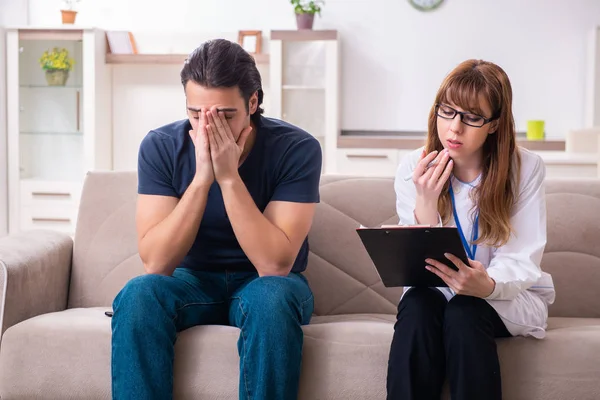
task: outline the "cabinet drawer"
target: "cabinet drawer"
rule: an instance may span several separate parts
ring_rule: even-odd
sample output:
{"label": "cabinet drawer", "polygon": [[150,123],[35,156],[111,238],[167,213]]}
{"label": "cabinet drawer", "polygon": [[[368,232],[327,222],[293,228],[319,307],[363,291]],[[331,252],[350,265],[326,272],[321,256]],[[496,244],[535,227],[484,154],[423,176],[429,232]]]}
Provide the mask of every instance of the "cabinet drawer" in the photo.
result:
{"label": "cabinet drawer", "polygon": [[344,175],[371,176],[394,176],[398,165],[398,151],[394,149],[338,149],[337,156],[337,173]]}
{"label": "cabinet drawer", "polygon": [[81,192],[81,184],[77,183],[65,182],[41,181],[22,181],[21,185],[20,202],[22,206],[51,205],[63,205],[67,206],[77,204],[79,200]]}
{"label": "cabinet drawer", "polygon": [[44,229],[54,230],[64,232],[68,234],[73,235],[75,231],[77,216],[77,204],[71,205],[59,205],[21,206],[21,230]]}

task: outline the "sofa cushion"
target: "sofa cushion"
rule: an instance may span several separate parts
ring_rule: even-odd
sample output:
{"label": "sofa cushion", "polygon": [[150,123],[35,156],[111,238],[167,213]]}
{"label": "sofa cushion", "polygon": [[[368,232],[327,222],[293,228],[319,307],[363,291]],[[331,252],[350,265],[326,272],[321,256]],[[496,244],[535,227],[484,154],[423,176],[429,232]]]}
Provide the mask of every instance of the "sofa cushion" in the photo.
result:
{"label": "sofa cushion", "polygon": [[[104,315],[105,308],[68,310],[36,317],[9,328],[5,333],[0,351],[0,384],[3,399],[21,398],[110,399],[110,319]],[[316,316],[310,325],[304,327],[305,336],[300,395],[300,400],[327,399],[384,399],[389,348],[393,332],[394,316],[373,314],[353,315]],[[589,349],[600,348],[600,319],[551,318],[547,338],[543,340],[522,338],[500,339],[498,343],[502,369],[505,398],[516,400],[582,398],[600,398],[597,382],[600,371],[596,353]],[[177,399],[236,399],[239,375],[237,348],[238,328],[224,326],[198,326],[180,333],[176,344],[175,367],[175,394]]]}
{"label": "sofa cushion", "polygon": [[546,186],[548,217],[548,241],[542,260],[542,269],[552,275],[556,290],[556,300],[549,310],[550,316],[573,317],[589,317],[600,318],[600,296],[596,295],[600,284],[600,212],[600,180],[549,180]]}

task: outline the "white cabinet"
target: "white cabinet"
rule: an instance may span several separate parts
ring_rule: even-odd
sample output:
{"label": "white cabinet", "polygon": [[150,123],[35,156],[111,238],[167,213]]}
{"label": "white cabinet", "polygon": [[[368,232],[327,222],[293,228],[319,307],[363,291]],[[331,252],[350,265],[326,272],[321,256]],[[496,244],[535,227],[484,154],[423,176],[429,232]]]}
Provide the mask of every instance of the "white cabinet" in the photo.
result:
{"label": "white cabinet", "polygon": [[[73,235],[75,226],[82,184],[87,171],[112,169],[112,142],[110,114],[111,91],[109,71],[105,64],[105,36],[102,30],[69,27],[56,29],[8,28],[6,34],[7,74],[7,109],[9,216],[9,233],[34,228],[56,229]],[[48,72],[42,68],[42,55],[57,49],[56,56],[47,62],[46,67],[57,69],[73,62],[66,78],[64,72]]]}
{"label": "white cabinet", "polygon": [[409,154],[412,150],[404,150],[385,148],[338,148],[336,160],[336,173],[342,175],[364,176],[375,177],[394,177],[399,164],[405,156]]}
{"label": "white cabinet", "polygon": [[327,30],[292,30],[290,31],[272,31],[270,35],[270,89],[268,95],[271,101],[266,115],[284,120],[305,130],[317,138],[321,144],[323,153],[323,173],[334,173],[336,166],[337,138],[340,132],[340,108],[339,93],[340,77],[339,40],[337,31]]}
{"label": "white cabinet", "polygon": [[353,149],[341,148],[337,150],[337,173],[342,175],[365,176],[394,176],[399,160],[398,150],[394,149]]}

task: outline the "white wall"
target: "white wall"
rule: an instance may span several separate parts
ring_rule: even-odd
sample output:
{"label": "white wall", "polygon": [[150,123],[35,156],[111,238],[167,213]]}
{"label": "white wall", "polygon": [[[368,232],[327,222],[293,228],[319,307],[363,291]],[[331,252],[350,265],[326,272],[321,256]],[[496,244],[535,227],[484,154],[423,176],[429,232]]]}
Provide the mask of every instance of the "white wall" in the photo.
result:
{"label": "white wall", "polygon": [[5,235],[8,231],[8,181],[7,164],[6,99],[6,39],[3,27],[9,24],[27,24],[27,0],[0,0],[0,236]]}
{"label": "white wall", "polygon": [[[600,21],[600,0],[503,0],[448,0],[436,11],[429,13],[420,12],[411,7],[407,0],[327,0],[322,17],[316,21],[315,29],[339,29],[342,42],[342,129],[359,130],[425,130],[427,115],[436,91],[445,74],[461,61],[468,58],[481,58],[497,62],[507,71],[513,83],[515,116],[518,130],[525,130],[527,119],[545,119],[548,137],[561,138],[569,129],[582,127],[584,121],[586,50],[589,33]],[[233,39],[238,30],[261,29],[267,36],[270,29],[295,29],[295,21],[288,0],[172,0],[168,2],[143,0],[83,0],[77,23],[97,26],[107,29],[126,29],[136,34],[141,52],[169,51],[189,52],[207,32],[229,32]],[[60,22],[59,0],[29,0],[32,24],[51,24]],[[137,80],[137,70],[122,70],[116,73],[125,81],[129,79]],[[137,114],[133,118],[153,118],[156,114],[150,103],[145,114]],[[170,34],[165,36],[155,34],[158,26]],[[166,90],[161,82],[156,89],[146,88],[142,90]],[[167,42],[163,37],[179,38]],[[178,74],[178,69],[171,69],[170,73]]]}

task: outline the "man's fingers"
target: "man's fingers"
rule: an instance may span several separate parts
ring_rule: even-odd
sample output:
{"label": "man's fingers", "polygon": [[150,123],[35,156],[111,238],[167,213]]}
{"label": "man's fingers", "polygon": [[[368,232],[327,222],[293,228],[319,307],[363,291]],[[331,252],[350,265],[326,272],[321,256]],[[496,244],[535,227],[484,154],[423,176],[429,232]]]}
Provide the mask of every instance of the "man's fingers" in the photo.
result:
{"label": "man's fingers", "polygon": [[211,109],[208,113],[208,118],[210,123],[214,128],[215,134],[219,136],[222,142],[227,139],[226,138],[226,132],[224,131],[224,127],[221,120],[217,115],[217,113],[216,109]]}
{"label": "man's fingers", "polygon": [[211,125],[206,125],[207,136],[208,138],[209,144],[211,151],[216,151],[220,148],[219,147],[221,144],[220,140],[215,133],[214,130]]}
{"label": "man's fingers", "polygon": [[225,115],[222,111],[218,111],[216,116],[216,120],[220,122],[223,131],[227,138],[235,142],[235,139]]}
{"label": "man's fingers", "polygon": [[241,132],[237,142],[238,147],[243,151],[245,146],[245,144],[249,136],[252,131],[252,128],[253,127],[249,126],[246,128]]}

